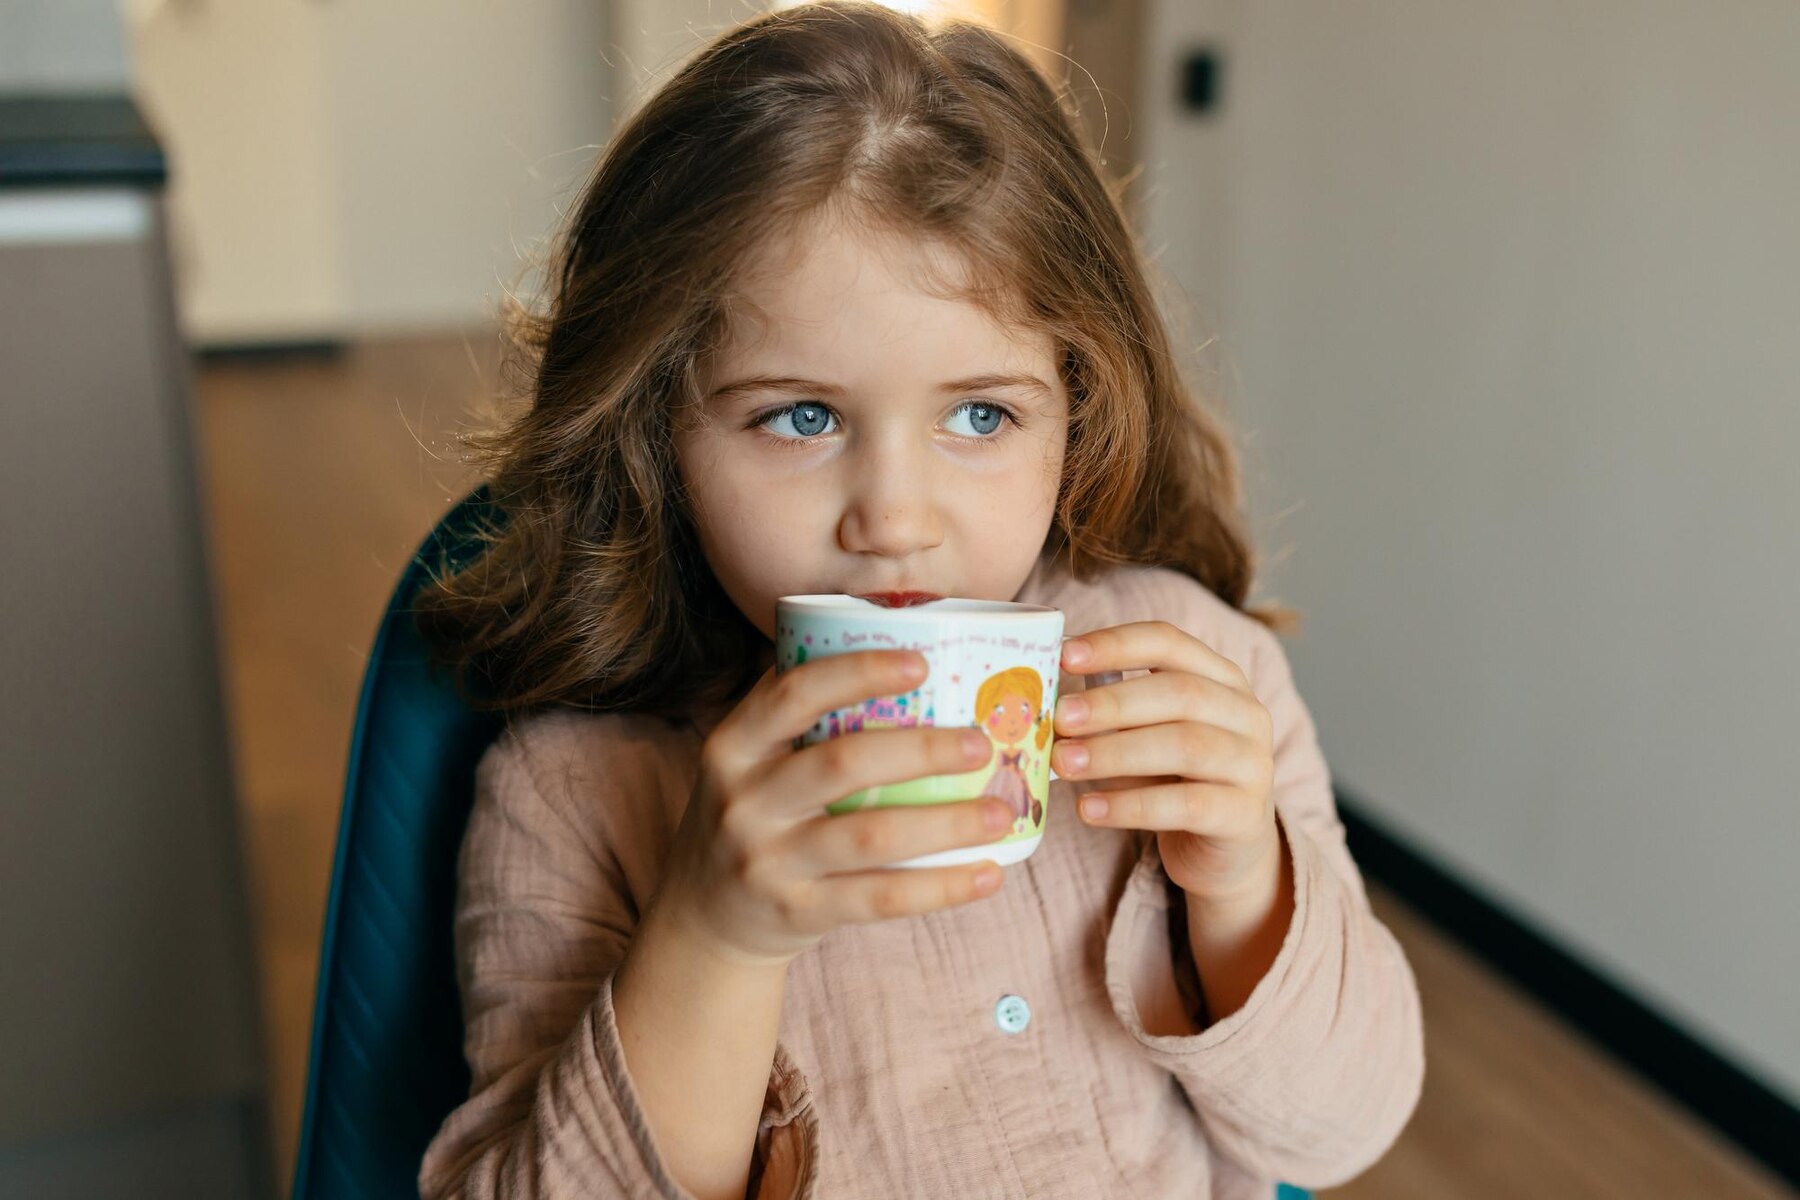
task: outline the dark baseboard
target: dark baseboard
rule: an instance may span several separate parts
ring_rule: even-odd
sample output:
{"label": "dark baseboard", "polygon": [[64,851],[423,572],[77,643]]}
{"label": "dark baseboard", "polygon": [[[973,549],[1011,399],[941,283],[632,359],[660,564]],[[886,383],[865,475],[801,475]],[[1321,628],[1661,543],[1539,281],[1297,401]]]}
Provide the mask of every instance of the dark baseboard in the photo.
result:
{"label": "dark baseboard", "polygon": [[347,352],[349,342],[337,339],[296,340],[202,345],[196,348],[195,354],[202,364],[236,363],[269,363],[299,359],[337,359]]}
{"label": "dark baseboard", "polygon": [[1800,1187],[1800,1109],[1644,1002],[1580,960],[1497,901],[1438,866],[1431,858],[1370,816],[1368,807],[1339,787],[1336,795],[1352,853],[1365,876],[1385,886],[1434,924],[1482,957],[1489,965],[1789,1183]]}

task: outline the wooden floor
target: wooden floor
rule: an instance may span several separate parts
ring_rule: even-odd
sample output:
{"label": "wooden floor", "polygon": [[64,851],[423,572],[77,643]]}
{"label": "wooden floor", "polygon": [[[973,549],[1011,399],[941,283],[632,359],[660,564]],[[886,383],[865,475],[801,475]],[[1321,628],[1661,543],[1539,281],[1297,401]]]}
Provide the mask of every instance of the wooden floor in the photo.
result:
{"label": "wooden floor", "polygon": [[[457,337],[397,339],[357,348],[340,359],[210,364],[196,379],[198,428],[234,731],[237,778],[253,882],[272,1077],[274,1136],[284,1180],[291,1172],[310,1029],[310,1009],[344,761],[364,657],[388,592],[416,541],[472,480],[451,435],[494,384],[498,342],[490,332]],[[1520,995],[1377,887],[1371,888],[1378,910],[1408,949],[1424,999],[1428,1069],[1424,1098],[1412,1123],[1388,1157],[1351,1184],[1324,1194],[1339,1200],[1678,1198],[1730,1200],[1794,1196]]]}

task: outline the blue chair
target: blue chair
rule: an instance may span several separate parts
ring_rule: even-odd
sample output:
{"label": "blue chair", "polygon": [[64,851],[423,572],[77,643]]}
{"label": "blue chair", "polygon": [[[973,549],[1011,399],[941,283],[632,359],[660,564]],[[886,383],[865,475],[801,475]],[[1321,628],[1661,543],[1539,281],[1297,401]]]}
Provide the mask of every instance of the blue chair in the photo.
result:
{"label": "blue chair", "polygon": [[[500,518],[484,485],[455,506],[429,535],[402,574],[377,633],[366,671],[353,731],[320,959],[306,1093],[292,1194],[293,1200],[396,1200],[417,1195],[416,1178],[424,1150],[444,1119],[469,1093],[453,947],[456,858],[472,802],[474,767],[501,727],[499,717],[469,709],[441,671],[431,671],[426,647],[411,618],[411,600],[442,565],[456,566],[478,548],[473,531]],[[1305,1192],[1282,1185],[1277,1200],[1308,1200]]]}
{"label": "blue chair", "polygon": [[472,801],[474,766],[500,729],[500,719],[466,707],[442,672],[428,671],[428,650],[411,617],[411,599],[445,559],[458,563],[476,547],[471,531],[495,515],[485,486],[463,500],[438,524],[405,569],[379,627],[364,678],[350,748],[337,847],[323,934],[306,1094],[292,1195],[295,1200],[384,1200],[417,1196],[417,1172],[426,1146],[446,1117],[469,1093],[452,941],[456,858]]}

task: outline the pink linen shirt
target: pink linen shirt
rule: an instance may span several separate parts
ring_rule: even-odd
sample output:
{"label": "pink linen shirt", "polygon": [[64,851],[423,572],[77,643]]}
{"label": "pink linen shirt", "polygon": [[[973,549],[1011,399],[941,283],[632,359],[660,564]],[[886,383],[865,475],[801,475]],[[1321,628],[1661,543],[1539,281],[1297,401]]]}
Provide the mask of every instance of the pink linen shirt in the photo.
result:
{"label": "pink linen shirt", "polygon": [[[1175,570],[1127,566],[1082,583],[1044,559],[1017,598],[1064,609],[1069,635],[1139,620],[1168,620],[1240,665],[1274,720],[1276,818],[1294,869],[1295,911],[1275,961],[1240,1010],[1204,1028],[1197,974],[1185,937],[1182,895],[1163,870],[1154,834],[1087,827],[1073,811],[1073,784],[1053,780],[1043,842],[993,897],[944,912],[837,929],[791,964],[752,1168],[753,1199],[1168,1197],[1270,1200],[1276,1181],[1328,1187],[1360,1174],[1392,1145],[1417,1104],[1423,1077],[1422,1016],[1414,978],[1399,944],[1371,912],[1336,812],[1327,765],[1280,643],[1270,631]],[[441,1125],[418,1175],[423,1198],[640,1197],[692,1200],[664,1162],[626,1070],[613,1008],[612,978],[659,877],[693,784],[701,743],[717,717],[686,721],[552,710],[513,723],[479,763],[475,804],[462,846],[455,937],[472,1093]],[[1110,680],[1064,675],[1057,695]]]}

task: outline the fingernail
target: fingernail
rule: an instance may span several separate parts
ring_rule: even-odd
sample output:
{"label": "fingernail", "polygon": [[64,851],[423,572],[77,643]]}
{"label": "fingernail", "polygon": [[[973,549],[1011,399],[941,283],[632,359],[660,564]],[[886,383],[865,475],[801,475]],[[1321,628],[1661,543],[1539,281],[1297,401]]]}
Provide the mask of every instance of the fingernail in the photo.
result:
{"label": "fingernail", "polygon": [[1001,869],[997,866],[987,866],[979,870],[974,877],[974,883],[977,890],[983,892],[991,891],[999,885],[1001,876]]}
{"label": "fingernail", "polygon": [[1059,701],[1060,714],[1064,724],[1072,727],[1082,725],[1090,716],[1089,703],[1078,696],[1065,696]]}
{"label": "fingernail", "polygon": [[928,661],[921,655],[910,655],[904,660],[901,671],[906,678],[921,679],[926,675],[928,668]]}
{"label": "fingernail", "polygon": [[1064,642],[1063,653],[1065,661],[1072,666],[1078,666],[1087,661],[1091,655],[1091,646],[1083,640],[1077,639],[1071,639]]}
{"label": "fingernail", "polygon": [[988,737],[982,732],[975,730],[969,730],[962,735],[962,743],[965,757],[974,760],[986,758],[990,752],[990,743]]}
{"label": "fingernail", "polygon": [[1109,807],[1108,802],[1103,798],[1096,796],[1089,796],[1082,799],[1080,803],[1080,812],[1085,819],[1094,820],[1103,819],[1107,814]]}
{"label": "fingernail", "polygon": [[1090,762],[1090,753],[1086,747],[1078,743],[1064,743],[1059,747],[1060,753],[1061,769],[1070,772],[1077,772],[1085,768]]}
{"label": "fingernail", "polygon": [[991,830],[1000,830],[1010,825],[1014,819],[1011,809],[1003,803],[994,803],[984,806],[983,817],[984,824]]}

